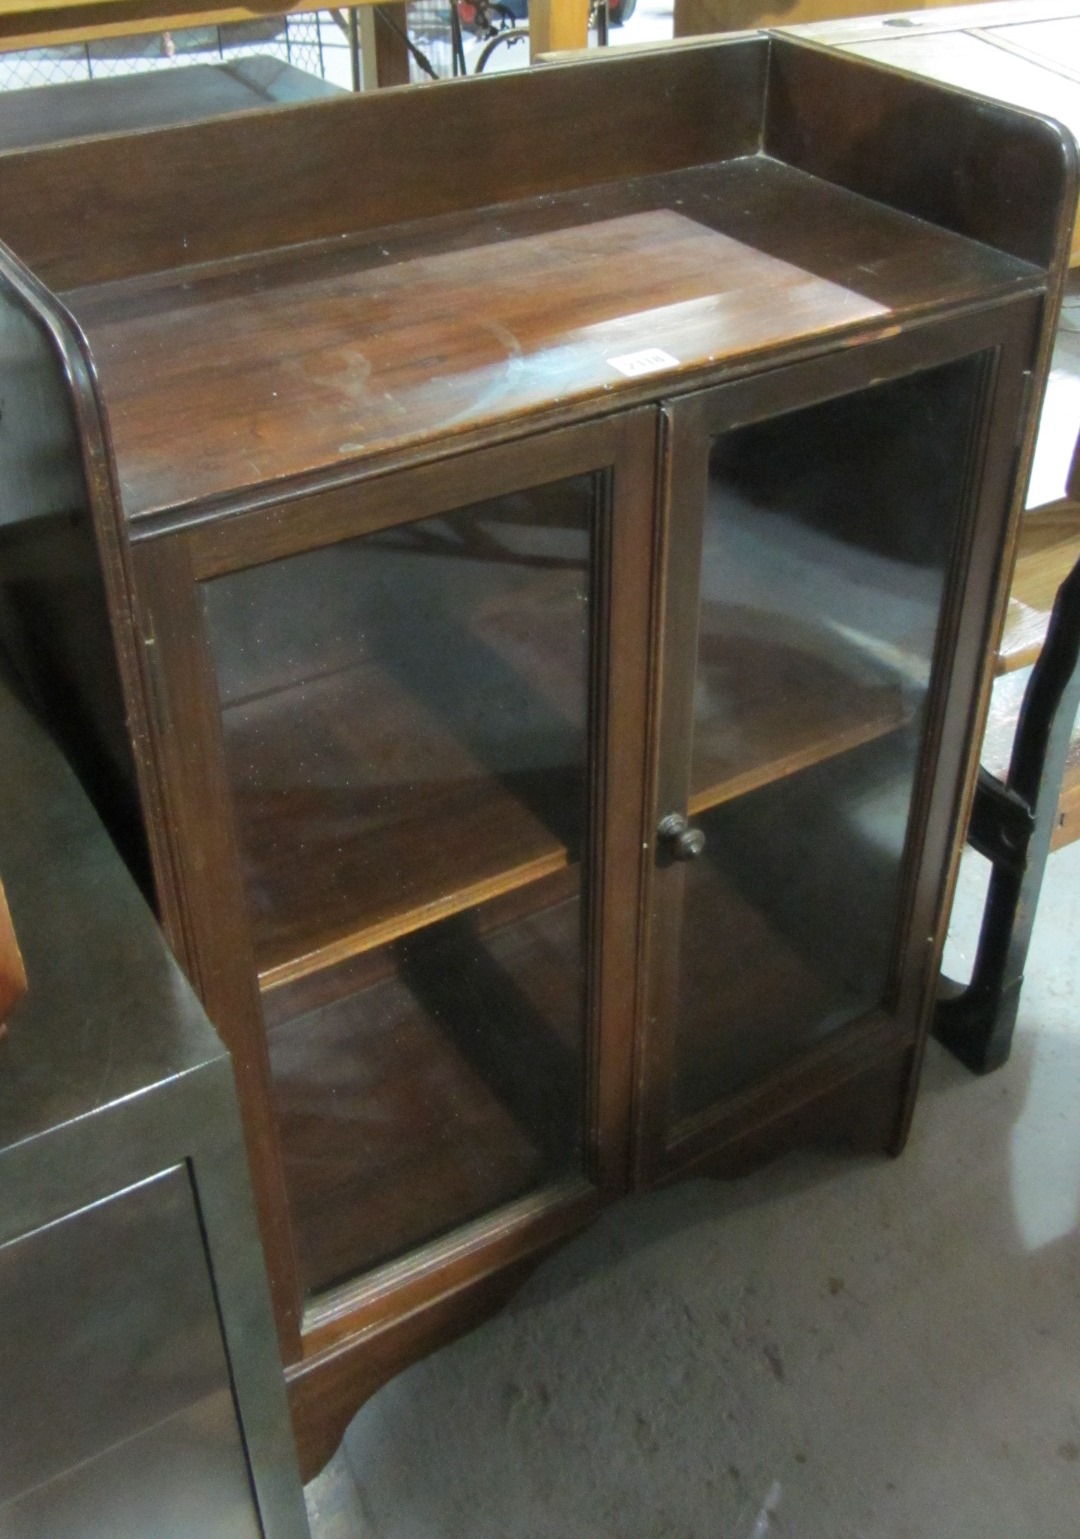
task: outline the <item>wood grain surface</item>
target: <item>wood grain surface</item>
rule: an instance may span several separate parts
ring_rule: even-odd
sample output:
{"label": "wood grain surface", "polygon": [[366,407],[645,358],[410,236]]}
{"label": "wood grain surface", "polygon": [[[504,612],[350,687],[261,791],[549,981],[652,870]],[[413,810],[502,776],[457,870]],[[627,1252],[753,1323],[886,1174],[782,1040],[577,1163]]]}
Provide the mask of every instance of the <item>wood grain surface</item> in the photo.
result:
{"label": "wood grain surface", "polygon": [[[504,242],[494,249],[458,251],[312,278],[295,269],[254,271],[248,281],[186,282],[150,294],[118,296],[107,320],[93,305],[75,305],[91,340],[107,399],[124,504],[129,517],[265,483],[508,419],[596,395],[614,402],[631,381],[611,360],[659,349],[669,361],[646,372],[671,376],[735,355],[749,356],[796,336],[863,324],[884,314],[881,303],[703,226],[675,211],[662,209]],[[175,423],[175,434],[162,435],[162,423]]]}
{"label": "wood grain surface", "polygon": [[131,518],[341,466],[389,451],[520,419],[538,409],[641,398],[642,380],[623,376],[608,360],[658,347],[674,361],[647,376],[649,388],[681,382],[688,373],[886,320],[891,312],[971,299],[1030,281],[1030,273],[1003,257],[757,156],[722,167],[623,186],[591,198],[530,204],[498,220],[444,222],[367,241],[71,293],[66,297],[92,346],[107,401],[125,511]]}

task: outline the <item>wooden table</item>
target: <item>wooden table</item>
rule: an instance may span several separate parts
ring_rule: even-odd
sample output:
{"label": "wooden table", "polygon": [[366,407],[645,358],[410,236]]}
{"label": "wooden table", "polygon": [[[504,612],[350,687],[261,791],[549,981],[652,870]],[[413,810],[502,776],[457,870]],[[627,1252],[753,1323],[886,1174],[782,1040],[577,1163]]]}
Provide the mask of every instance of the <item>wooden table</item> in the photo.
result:
{"label": "wooden table", "polygon": [[[814,22],[830,22],[840,18],[862,18],[873,6],[875,0],[674,0],[674,35],[680,38],[734,30],[782,28]],[[950,0],[924,0],[928,8],[946,4]]]}
{"label": "wooden table", "polygon": [[[314,10],[313,0],[273,0],[237,5],[234,0],[196,0],[196,6],[185,10],[181,0],[32,0],[0,0],[0,50],[10,51],[107,37],[249,21]],[[366,60],[363,87],[408,83],[408,55],[392,28],[379,25],[379,11],[404,28],[405,4],[380,5],[374,0],[355,0],[361,45]],[[529,0],[531,54],[586,47],[587,42],[588,0]]]}

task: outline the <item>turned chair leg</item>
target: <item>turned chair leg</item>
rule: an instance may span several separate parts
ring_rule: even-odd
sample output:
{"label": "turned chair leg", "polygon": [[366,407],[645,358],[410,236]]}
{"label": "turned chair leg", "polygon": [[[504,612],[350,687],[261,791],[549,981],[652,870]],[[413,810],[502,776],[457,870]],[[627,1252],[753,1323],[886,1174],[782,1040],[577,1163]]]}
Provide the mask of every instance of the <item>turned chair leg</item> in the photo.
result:
{"label": "turned chair leg", "polygon": [[965,988],[942,978],[932,1029],[934,1036],[971,1070],[983,1074],[1003,1065],[1009,1055],[1039,893],[1056,820],[1059,795],[1080,695],[1080,565],[1079,561],[1058,590],[1045,641],[1025,692],[1005,783],[981,768],[967,841],[991,862],[992,870],[971,981]]}

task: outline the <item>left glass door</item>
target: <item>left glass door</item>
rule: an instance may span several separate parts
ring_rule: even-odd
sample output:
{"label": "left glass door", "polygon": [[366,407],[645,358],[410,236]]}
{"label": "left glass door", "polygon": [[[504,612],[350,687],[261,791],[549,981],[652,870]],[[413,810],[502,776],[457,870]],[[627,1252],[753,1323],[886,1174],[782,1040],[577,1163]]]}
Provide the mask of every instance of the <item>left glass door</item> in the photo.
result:
{"label": "left glass door", "polygon": [[[285,507],[260,509],[159,542],[155,643],[172,720],[163,745],[195,976],[237,1063],[250,1152],[262,1198],[272,1273],[289,1276],[296,1322],[314,1302],[371,1278],[428,1274],[464,1246],[478,1256],[494,1236],[502,1259],[531,1225],[547,1233],[622,1180],[632,1040],[619,992],[631,988],[633,934],[599,939],[604,924],[627,930],[606,895],[636,864],[640,803],[628,780],[620,734],[638,744],[644,710],[654,414],[643,411],[461,458],[449,468],[411,468]],[[623,612],[637,652],[612,675],[608,627]],[[627,710],[627,682],[639,674],[638,706]],[[183,552],[193,582],[179,582]]]}
{"label": "left glass door", "polygon": [[598,478],[580,475],[220,577],[203,585],[204,612],[221,707],[223,739],[263,1006],[276,1110],[303,1285],[311,1293],[401,1254],[582,1165],[586,984],[583,932],[588,913],[589,751]]}

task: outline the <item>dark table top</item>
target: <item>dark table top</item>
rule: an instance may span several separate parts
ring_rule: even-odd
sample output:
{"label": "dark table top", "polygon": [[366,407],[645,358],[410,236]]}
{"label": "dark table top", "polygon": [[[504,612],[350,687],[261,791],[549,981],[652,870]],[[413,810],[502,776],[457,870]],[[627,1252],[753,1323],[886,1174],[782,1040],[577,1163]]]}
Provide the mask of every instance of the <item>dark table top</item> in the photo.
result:
{"label": "dark table top", "polygon": [[215,65],[186,65],[134,75],[95,79],[0,93],[0,150],[8,151],[92,136],[200,120],[345,94],[337,86],[271,57],[250,57]]}
{"label": "dark table top", "polygon": [[66,761],[0,675],[0,868],[29,981],[28,993],[11,1014],[6,1038],[0,1042],[0,1151],[75,1118],[85,1116],[224,1055],[222,1047],[163,940],[155,920]]}

